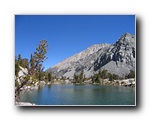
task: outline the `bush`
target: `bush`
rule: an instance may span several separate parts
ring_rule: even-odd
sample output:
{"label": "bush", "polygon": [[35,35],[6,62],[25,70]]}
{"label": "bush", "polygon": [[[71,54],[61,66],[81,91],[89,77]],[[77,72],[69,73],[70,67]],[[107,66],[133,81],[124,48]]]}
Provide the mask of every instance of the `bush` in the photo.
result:
{"label": "bush", "polygon": [[109,81],[113,81],[113,75],[110,73],[108,73],[108,75]]}
{"label": "bush", "polygon": [[24,80],[28,81],[29,79],[30,81],[30,76],[28,75],[24,77]]}
{"label": "bush", "polygon": [[113,78],[114,80],[118,80],[119,78],[119,76],[115,74],[113,74]]}
{"label": "bush", "polygon": [[19,87],[19,84],[17,80],[15,82],[15,87]]}

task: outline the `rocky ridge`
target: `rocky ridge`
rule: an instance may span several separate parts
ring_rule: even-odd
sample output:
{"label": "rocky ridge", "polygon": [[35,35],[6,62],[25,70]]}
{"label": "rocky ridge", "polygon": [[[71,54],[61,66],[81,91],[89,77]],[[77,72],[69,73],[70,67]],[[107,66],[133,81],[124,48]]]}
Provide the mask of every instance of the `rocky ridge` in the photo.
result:
{"label": "rocky ridge", "polygon": [[93,45],[85,50],[66,59],[54,66],[48,69],[47,72],[51,72],[52,73],[58,77],[65,76],[71,78],[73,78],[74,73],[79,73],[83,70],[84,74],[87,78],[91,76],[95,73],[97,73],[101,68],[101,70],[105,69],[109,71],[110,73],[119,75],[119,76],[123,77],[131,71],[129,70],[135,70],[135,36],[130,34],[131,33],[125,33],[118,39],[116,43],[112,44],[97,44]]}

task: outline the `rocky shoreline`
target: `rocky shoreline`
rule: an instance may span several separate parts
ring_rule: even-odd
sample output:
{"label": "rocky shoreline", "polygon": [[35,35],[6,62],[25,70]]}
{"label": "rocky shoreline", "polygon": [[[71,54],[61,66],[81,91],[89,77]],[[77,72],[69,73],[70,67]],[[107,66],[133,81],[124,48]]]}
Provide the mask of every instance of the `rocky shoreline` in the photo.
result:
{"label": "rocky shoreline", "polygon": [[15,105],[20,106],[33,106],[37,104],[26,102],[15,102]]}
{"label": "rocky shoreline", "polygon": [[109,81],[108,79],[104,79],[99,82],[101,83],[92,83],[92,80],[87,80],[82,83],[73,83],[72,81],[68,80],[59,80],[61,79],[57,80],[55,79],[54,81],[48,82],[47,83],[44,81],[42,81],[38,82],[34,85],[29,86],[25,85],[19,90],[24,91],[29,91],[36,90],[40,87],[39,86],[49,85],[58,84],[93,84],[104,85],[119,86],[135,86],[135,79],[133,78],[130,79],[118,80]]}

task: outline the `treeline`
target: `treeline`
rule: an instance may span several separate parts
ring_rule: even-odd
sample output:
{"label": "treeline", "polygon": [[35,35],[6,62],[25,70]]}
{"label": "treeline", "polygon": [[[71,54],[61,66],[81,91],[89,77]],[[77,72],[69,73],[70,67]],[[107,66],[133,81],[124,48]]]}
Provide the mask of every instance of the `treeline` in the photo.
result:
{"label": "treeline", "polygon": [[95,83],[99,83],[102,81],[100,80],[107,79],[110,81],[121,79],[124,79],[118,76],[119,75],[109,73],[108,70],[98,70],[100,71],[96,74],[93,74],[95,75],[91,77],[92,81]]}
{"label": "treeline", "polygon": [[135,71],[132,70],[131,69],[129,74],[125,76],[125,78],[118,76],[119,75],[109,73],[107,70],[101,70],[103,71],[99,70],[100,71],[96,74],[93,74],[95,75],[91,77],[92,81],[97,83],[101,83],[99,82],[103,79],[108,79],[109,81],[118,80],[126,79],[131,78],[135,78]]}
{"label": "treeline", "polygon": [[119,75],[109,73],[108,70],[98,70],[100,71],[89,78],[88,77],[87,79],[83,73],[83,69],[80,74],[76,74],[75,72],[73,80],[74,83],[82,83],[86,80],[91,79],[92,81],[92,83],[99,83],[102,81],[100,80],[108,79],[110,81],[116,80],[120,80],[130,78],[135,78],[135,71],[131,70],[130,73],[125,76],[125,78],[118,76]]}
{"label": "treeline", "polygon": [[131,69],[129,74],[124,77],[126,78],[135,78],[135,71],[132,70]]}
{"label": "treeline", "polygon": [[74,73],[73,79],[73,83],[80,83],[81,84],[86,80],[83,70],[82,70],[80,74]]}

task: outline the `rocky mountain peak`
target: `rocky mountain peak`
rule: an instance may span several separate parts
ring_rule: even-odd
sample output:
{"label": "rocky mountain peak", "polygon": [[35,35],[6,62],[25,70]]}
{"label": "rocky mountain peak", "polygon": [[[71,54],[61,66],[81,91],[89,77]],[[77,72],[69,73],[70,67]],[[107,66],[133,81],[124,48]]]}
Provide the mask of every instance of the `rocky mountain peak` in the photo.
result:
{"label": "rocky mountain peak", "polygon": [[112,44],[95,44],[89,47],[85,50],[66,59],[54,66],[47,70],[49,72],[51,72],[58,77],[64,76],[72,78],[74,74],[75,73],[79,73],[82,71],[84,71],[84,75],[87,77],[89,77],[93,75],[93,74],[97,72],[101,69],[105,69],[109,72],[113,74],[116,74],[122,77],[129,73],[130,71],[135,69],[135,39],[134,35],[131,35],[131,34],[127,32],[121,36],[117,41],[116,43]]}
{"label": "rocky mountain peak", "polygon": [[[130,33],[127,32],[121,36],[116,43],[116,44],[119,44],[119,45],[123,43],[126,44],[126,43],[133,44],[135,43],[135,36],[130,34]],[[119,43],[121,43],[119,44]]]}

